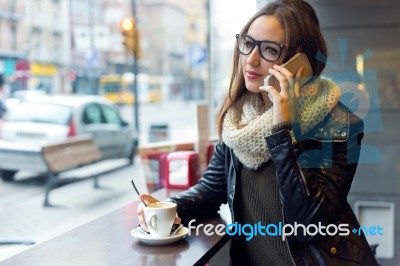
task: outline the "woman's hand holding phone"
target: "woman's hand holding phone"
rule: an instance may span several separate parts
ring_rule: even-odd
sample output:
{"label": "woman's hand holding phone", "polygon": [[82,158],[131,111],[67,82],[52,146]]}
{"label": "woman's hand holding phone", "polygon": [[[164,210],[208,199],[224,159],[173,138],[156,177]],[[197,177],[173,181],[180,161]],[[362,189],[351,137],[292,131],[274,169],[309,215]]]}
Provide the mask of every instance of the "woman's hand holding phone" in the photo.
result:
{"label": "woman's hand holding phone", "polygon": [[296,115],[297,102],[300,94],[300,87],[308,81],[313,75],[312,68],[306,54],[302,53],[297,53],[287,61],[287,62],[280,66],[276,65],[269,69],[270,74],[265,79],[264,84],[265,85],[259,88],[267,92],[262,92],[262,98],[266,100],[265,93],[272,103],[274,112],[273,119],[273,124],[277,124],[283,122],[288,122],[294,120]]}
{"label": "woman's hand holding phone", "polygon": [[289,122],[295,120],[296,112],[297,102],[300,95],[300,84],[299,82],[302,77],[304,66],[302,66],[296,71],[295,75],[293,74],[286,68],[283,66],[275,65],[269,69],[270,74],[272,75],[279,81],[280,91],[273,86],[263,86],[259,89],[266,91],[269,97],[273,104],[273,124],[278,124],[284,122]]}

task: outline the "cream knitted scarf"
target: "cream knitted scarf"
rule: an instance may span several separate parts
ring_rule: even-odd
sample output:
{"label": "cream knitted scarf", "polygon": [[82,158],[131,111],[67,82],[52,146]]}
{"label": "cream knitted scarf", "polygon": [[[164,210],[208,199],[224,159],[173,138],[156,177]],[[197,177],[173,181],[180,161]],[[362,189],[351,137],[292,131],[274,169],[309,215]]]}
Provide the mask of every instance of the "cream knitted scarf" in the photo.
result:
{"label": "cream knitted scarf", "polygon": [[[240,118],[236,117],[235,113],[233,109],[229,109],[225,116],[223,124],[222,139],[228,147],[230,147],[241,162],[247,167],[252,169],[256,169],[263,163],[269,160],[271,157],[264,137],[271,135],[272,126],[273,108],[267,109],[264,113],[260,114],[264,104],[259,94],[249,93],[245,100],[242,114]],[[304,85],[300,90],[300,95],[297,106],[296,121],[298,121],[302,132],[306,133],[323,120],[326,115],[335,107],[340,97],[340,90],[338,86],[330,80],[325,78],[320,77],[309,84]],[[246,126],[239,128],[238,124]]]}

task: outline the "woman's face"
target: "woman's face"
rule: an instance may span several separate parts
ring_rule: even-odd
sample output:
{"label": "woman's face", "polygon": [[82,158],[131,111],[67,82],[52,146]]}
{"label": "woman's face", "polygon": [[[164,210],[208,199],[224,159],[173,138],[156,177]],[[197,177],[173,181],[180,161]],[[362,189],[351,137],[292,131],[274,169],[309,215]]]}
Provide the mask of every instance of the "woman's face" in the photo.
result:
{"label": "woman's face", "polygon": [[[280,64],[281,60],[283,60],[285,51],[282,52],[282,54],[277,62],[270,62],[261,57],[258,46],[255,46],[252,52],[248,55],[240,55],[240,60],[243,72],[246,87],[249,91],[257,93],[262,92],[258,87],[263,86],[265,77],[269,75],[269,69],[275,64]],[[251,25],[247,33],[247,35],[256,40],[264,41],[265,40],[275,42],[281,44],[285,44],[285,32],[278,20],[274,16],[264,15],[265,16],[258,17]]]}

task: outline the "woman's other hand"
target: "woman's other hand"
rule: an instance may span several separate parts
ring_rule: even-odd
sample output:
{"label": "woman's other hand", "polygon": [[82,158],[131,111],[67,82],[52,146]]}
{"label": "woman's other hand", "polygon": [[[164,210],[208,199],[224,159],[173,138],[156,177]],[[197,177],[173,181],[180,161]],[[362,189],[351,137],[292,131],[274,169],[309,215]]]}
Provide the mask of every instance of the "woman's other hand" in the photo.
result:
{"label": "woman's other hand", "polygon": [[[138,204],[137,213],[139,221],[141,227],[147,231],[148,231],[148,229],[145,221],[143,209],[143,203]],[[147,194],[140,194],[139,197],[142,200],[148,203],[154,202],[158,202],[161,201],[157,199],[152,196],[153,195]],[[177,215],[174,222],[174,223],[178,224],[182,221],[181,220]]]}

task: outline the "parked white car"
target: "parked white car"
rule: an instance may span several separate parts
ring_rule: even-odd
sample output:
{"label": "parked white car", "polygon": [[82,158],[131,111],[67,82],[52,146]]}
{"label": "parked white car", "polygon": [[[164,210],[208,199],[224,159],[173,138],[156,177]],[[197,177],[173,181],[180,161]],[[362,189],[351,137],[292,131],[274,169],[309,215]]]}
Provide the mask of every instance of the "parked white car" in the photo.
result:
{"label": "parked white car", "polygon": [[36,170],[35,162],[30,159],[29,154],[41,149],[43,145],[65,141],[67,138],[80,135],[91,135],[102,153],[104,159],[121,158],[128,158],[130,163],[133,164],[138,145],[138,134],[127,122],[122,119],[117,107],[102,96],[48,96],[22,101],[8,110],[1,127],[0,136],[0,175],[3,180],[13,180],[14,174],[20,170]]}

